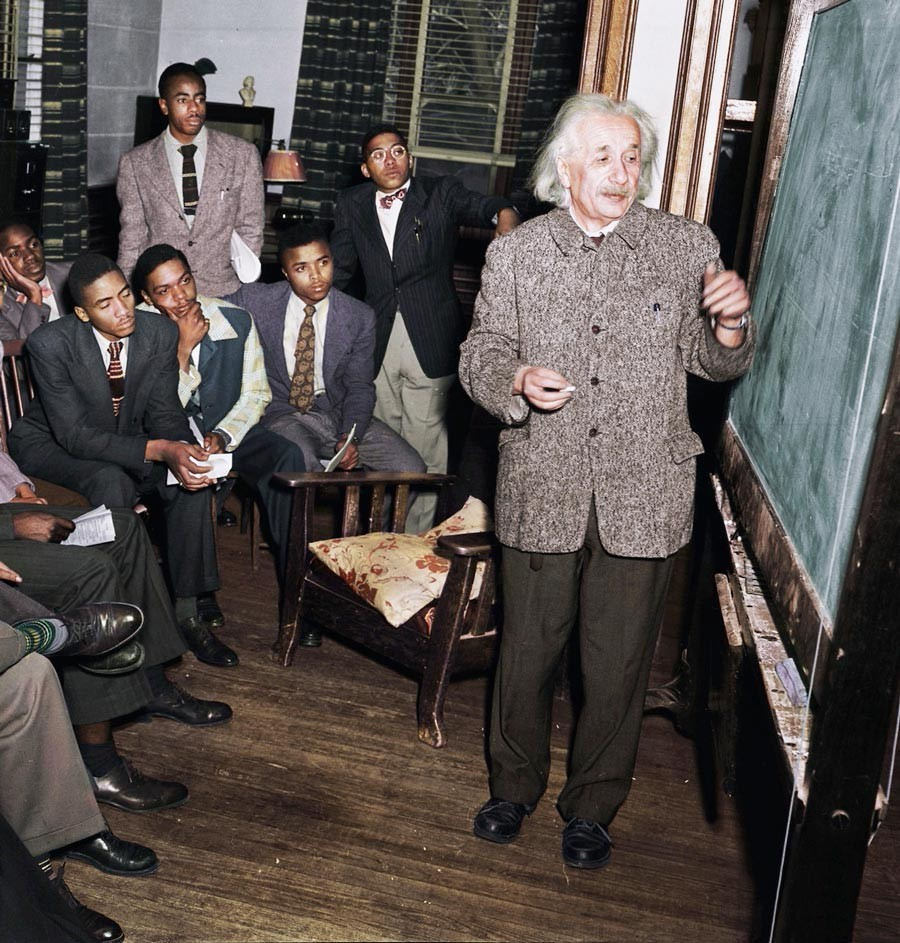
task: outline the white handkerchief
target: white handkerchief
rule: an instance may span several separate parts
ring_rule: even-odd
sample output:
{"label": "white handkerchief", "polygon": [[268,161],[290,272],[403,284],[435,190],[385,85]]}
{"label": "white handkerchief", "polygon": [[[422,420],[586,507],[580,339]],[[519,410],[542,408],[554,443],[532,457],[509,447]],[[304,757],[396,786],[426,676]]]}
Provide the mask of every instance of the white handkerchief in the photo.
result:
{"label": "white handkerchief", "polygon": [[232,266],[239,279],[244,283],[256,282],[261,273],[261,264],[260,260],[237,232],[233,230],[230,241],[230,257]]}

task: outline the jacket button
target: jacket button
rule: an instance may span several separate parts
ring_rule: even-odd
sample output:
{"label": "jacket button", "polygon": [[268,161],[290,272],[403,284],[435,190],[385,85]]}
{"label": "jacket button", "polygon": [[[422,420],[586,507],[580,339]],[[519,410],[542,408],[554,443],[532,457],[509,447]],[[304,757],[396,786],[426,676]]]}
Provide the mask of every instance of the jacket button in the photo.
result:
{"label": "jacket button", "polygon": [[596,428],[591,428],[589,431],[588,435],[592,438],[597,436],[598,434],[598,429]]}
{"label": "jacket button", "polygon": [[600,333],[600,329],[599,325],[594,324],[591,328],[591,332],[596,335]]}
{"label": "jacket button", "polygon": [[194,241],[193,240],[189,240],[187,244],[188,246],[192,246],[194,245]]}
{"label": "jacket button", "polygon": [[597,386],[599,383],[599,378],[597,377],[592,377],[590,381],[591,386]]}

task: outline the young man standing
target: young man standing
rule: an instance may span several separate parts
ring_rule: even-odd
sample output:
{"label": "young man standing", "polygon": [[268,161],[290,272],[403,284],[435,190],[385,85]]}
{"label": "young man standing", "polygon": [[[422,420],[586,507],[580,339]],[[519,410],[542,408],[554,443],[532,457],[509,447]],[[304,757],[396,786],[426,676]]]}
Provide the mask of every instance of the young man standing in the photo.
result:
{"label": "young man standing", "polygon": [[152,244],[167,243],[180,249],[187,258],[201,293],[218,298],[239,288],[240,281],[232,265],[232,237],[235,233],[257,257],[262,247],[264,195],[260,157],[254,146],[234,136],[206,129],[206,85],[202,75],[188,63],[175,63],[164,70],[159,81],[159,105],[169,124],[158,137],[127,152],[120,160],[116,190],[121,208],[118,264],[128,278],[140,253]]}
{"label": "young man standing", "polygon": [[[456,379],[459,345],[465,329],[453,281],[453,264],[460,225],[494,228],[498,235],[512,230],[520,220],[509,201],[467,190],[456,177],[412,177],[412,161],[404,134],[392,124],[372,127],[363,139],[361,172],[370,181],[337,194],[332,244],[335,262],[335,285],[346,288],[358,267],[365,279],[365,300],[376,312],[375,362],[377,402],[375,414],[419,451],[430,472],[446,472],[448,452],[446,418],[450,391]],[[411,510],[406,529],[416,533],[431,525],[435,505],[433,496],[420,496]]]}

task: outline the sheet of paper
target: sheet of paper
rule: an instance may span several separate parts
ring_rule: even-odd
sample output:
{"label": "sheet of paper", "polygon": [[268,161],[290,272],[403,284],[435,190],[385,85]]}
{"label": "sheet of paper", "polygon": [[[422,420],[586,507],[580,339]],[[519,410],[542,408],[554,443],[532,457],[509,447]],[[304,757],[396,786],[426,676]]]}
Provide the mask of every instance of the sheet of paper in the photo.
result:
{"label": "sheet of paper", "polygon": [[344,444],[340,450],[329,460],[321,459],[322,466],[325,472],[331,472],[338,468],[340,463],[353,441],[356,430],[356,423],[351,427]]}
{"label": "sheet of paper", "polygon": [[[209,465],[211,470],[198,475],[199,478],[206,474],[217,479],[225,478],[231,472],[233,459],[231,453],[216,453],[210,455],[205,463],[200,463],[191,458],[191,461],[198,466]],[[166,485],[179,484],[178,480],[170,469],[167,474]]]}
{"label": "sheet of paper", "polygon": [[76,518],[72,518],[77,528],[62,543],[66,545],[79,546],[90,546],[113,541],[115,537],[115,530],[111,512],[103,505],[102,505]]}

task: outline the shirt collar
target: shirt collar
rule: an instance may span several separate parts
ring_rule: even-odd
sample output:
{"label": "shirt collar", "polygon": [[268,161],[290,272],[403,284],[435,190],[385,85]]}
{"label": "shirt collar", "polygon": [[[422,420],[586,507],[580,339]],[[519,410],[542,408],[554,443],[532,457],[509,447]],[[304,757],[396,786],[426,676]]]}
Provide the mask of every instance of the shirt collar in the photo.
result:
{"label": "shirt collar", "polygon": [[[199,152],[205,153],[208,138],[206,126],[204,125],[195,137],[191,143],[195,144]],[[177,150],[182,146],[182,142],[179,141],[172,135],[171,128],[167,126],[164,139],[168,148],[177,153],[179,157],[183,156]]]}

